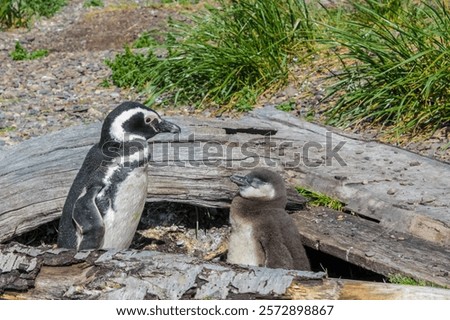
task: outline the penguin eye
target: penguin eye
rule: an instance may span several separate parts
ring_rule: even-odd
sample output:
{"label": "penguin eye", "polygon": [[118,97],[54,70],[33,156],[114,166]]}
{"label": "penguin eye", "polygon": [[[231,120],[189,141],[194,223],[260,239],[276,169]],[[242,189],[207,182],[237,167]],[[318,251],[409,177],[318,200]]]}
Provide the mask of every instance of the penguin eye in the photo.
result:
{"label": "penguin eye", "polygon": [[152,119],[150,117],[146,117],[148,118],[145,118],[145,123],[147,124],[151,123]]}

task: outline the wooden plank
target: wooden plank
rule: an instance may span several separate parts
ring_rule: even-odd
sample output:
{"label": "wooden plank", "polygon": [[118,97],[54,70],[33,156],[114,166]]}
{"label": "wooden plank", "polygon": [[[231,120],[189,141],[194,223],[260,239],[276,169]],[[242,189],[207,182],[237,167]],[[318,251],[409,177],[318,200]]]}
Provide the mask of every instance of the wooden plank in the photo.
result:
{"label": "wooden plank", "polygon": [[35,248],[18,245],[0,246],[0,299],[163,299],[302,299],[450,299],[450,290],[427,287],[402,286],[389,284],[326,278],[323,273],[239,266],[208,262],[184,255],[164,254],[159,252],[126,250],[120,251],[95,251],[77,252],[69,250],[57,250],[46,248]]}
{"label": "wooden plank", "polygon": [[310,300],[319,299],[359,300],[450,300],[450,290],[430,287],[423,287],[370,282],[342,279],[327,278],[320,281],[320,285],[313,281],[307,282],[299,281],[291,285],[287,292],[286,296],[293,300],[306,299]]}
{"label": "wooden plank", "polygon": [[450,288],[450,248],[440,246],[394,229],[387,229],[377,223],[352,215],[323,208],[316,208],[313,210],[296,212],[291,215],[294,219],[307,246],[334,256],[380,274],[387,276],[395,274],[402,274],[417,280],[422,280],[442,286]]}

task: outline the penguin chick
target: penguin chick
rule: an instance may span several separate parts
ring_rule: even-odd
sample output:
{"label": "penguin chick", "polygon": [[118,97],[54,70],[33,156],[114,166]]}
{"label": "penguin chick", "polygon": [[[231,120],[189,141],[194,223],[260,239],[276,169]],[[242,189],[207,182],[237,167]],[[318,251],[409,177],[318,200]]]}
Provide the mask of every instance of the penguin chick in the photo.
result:
{"label": "penguin chick", "polygon": [[287,199],[285,186],[282,177],[277,173],[265,168],[257,168],[245,176],[233,175],[229,178],[239,186],[239,192],[232,201],[230,212],[231,233],[229,243],[227,262],[234,264],[239,264],[261,266],[272,268],[294,269],[301,270],[310,270],[310,264],[297,229],[293,220],[285,210]]}
{"label": "penguin chick", "polygon": [[180,133],[180,128],[174,124],[164,120],[154,111],[141,104],[134,102],[124,102],[107,115],[103,124],[100,141],[90,149],[72,185],[65,203],[59,226],[58,247],[81,250],[90,249],[124,249],[129,247],[137,228],[144,206],[147,193],[147,179],[148,161],[150,157],[147,140],[161,132]]}

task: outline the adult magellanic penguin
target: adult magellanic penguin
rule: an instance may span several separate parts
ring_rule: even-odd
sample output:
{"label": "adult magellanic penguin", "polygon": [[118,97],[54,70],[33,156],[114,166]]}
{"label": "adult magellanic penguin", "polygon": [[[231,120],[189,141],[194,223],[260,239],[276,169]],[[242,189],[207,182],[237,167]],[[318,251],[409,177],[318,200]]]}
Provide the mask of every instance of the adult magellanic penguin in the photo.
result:
{"label": "adult magellanic penguin", "polygon": [[299,234],[292,219],[285,210],[287,201],[285,185],[281,176],[277,173],[265,168],[256,168],[246,175],[233,175],[229,178],[239,186],[239,192],[232,201],[230,212],[231,233],[229,243],[227,262],[235,264],[239,264],[288,269],[310,270],[310,265]]}
{"label": "adult magellanic penguin", "polygon": [[180,128],[176,125],[162,119],[156,112],[137,102],[124,102],[107,115],[103,123],[100,141],[90,149],[72,185],[65,203],[59,226],[58,246],[64,248],[73,248],[78,250],[91,249],[123,249],[128,248],[131,243],[139,222],[144,207],[147,191],[147,178],[148,160],[150,156],[147,140],[161,132],[180,133]]}

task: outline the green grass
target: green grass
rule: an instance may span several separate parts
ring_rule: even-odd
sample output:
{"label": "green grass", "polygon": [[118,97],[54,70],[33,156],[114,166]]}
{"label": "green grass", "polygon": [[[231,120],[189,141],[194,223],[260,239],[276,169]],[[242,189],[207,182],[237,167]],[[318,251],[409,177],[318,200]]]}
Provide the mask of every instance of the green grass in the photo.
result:
{"label": "green grass", "polygon": [[428,286],[435,287],[437,286],[433,284],[423,280],[416,280],[412,278],[403,275],[397,274],[393,274],[395,275],[390,275],[388,279],[389,282],[395,284],[407,285],[420,286]]}
{"label": "green grass", "polygon": [[0,128],[0,134],[11,132],[17,130],[17,128],[15,127],[3,127],[5,128]]}
{"label": "green grass", "polygon": [[0,0],[0,28],[23,27],[27,27],[34,17],[51,17],[62,8],[66,4],[67,0]]}
{"label": "green grass", "polygon": [[146,48],[153,47],[158,45],[157,41],[147,32],[144,32],[133,42],[132,47],[135,48]]}
{"label": "green grass", "polygon": [[296,105],[295,101],[286,101],[276,106],[276,109],[283,111],[288,112],[295,110]]}
{"label": "green grass", "polygon": [[302,187],[296,187],[297,192],[302,195],[308,199],[308,205],[315,207],[318,206],[327,207],[334,210],[341,211],[345,208],[345,204],[336,199],[333,198],[321,193]]}
{"label": "green grass", "polygon": [[430,132],[450,122],[450,63],[450,14],[446,5],[438,1],[423,1],[420,5],[407,0],[401,5],[395,5],[393,9],[379,10],[375,0],[365,0],[352,2],[356,20],[348,18],[344,26],[329,28],[339,48],[343,48],[340,58],[343,64],[343,71],[337,75],[337,80],[331,89],[331,94],[342,94],[336,105],[327,113],[329,124],[341,126],[368,125],[386,126],[397,136],[425,131]]}
{"label": "green grass", "polygon": [[104,2],[101,0],[85,0],[83,4],[83,7],[87,8],[92,7],[102,7],[104,6]]}
{"label": "green grass", "polygon": [[29,60],[38,59],[44,57],[48,55],[48,50],[42,49],[37,50],[29,52],[17,41],[15,45],[15,46],[14,50],[10,52],[10,57],[14,60]]}
{"label": "green grass", "polygon": [[108,79],[103,79],[99,85],[100,87],[105,88],[110,88],[112,84],[111,83]]}
{"label": "green grass", "polygon": [[[150,94],[169,93],[174,103],[180,102],[201,105],[209,104],[230,105],[240,110],[247,110],[251,108],[257,96],[267,90],[277,88],[286,83],[289,73],[289,65],[293,56],[305,55],[305,51],[312,48],[314,29],[308,18],[308,12],[303,1],[286,0],[280,1],[254,0],[228,1],[222,0],[219,7],[208,7],[206,11],[192,18],[192,23],[171,23],[171,32],[167,36],[165,45],[168,55],[163,59],[155,61],[154,56],[148,56],[148,62],[139,69],[142,79],[138,81],[141,85],[145,84]],[[128,61],[124,60],[125,55],[119,55],[116,62],[110,60],[109,64],[112,68],[114,83],[129,86],[136,84],[131,78],[121,79],[122,73],[119,60],[131,68],[132,61],[137,60],[139,64],[143,63],[142,59],[133,57],[130,51],[126,55]]]}
{"label": "green grass", "polygon": [[139,53],[134,53],[131,48],[126,47],[123,53],[119,54],[112,60],[106,60],[105,62],[112,70],[112,81],[116,86],[128,88],[130,87],[135,88],[138,90],[143,90],[148,81],[150,80],[146,71],[158,63],[157,59],[151,51],[147,54]]}

